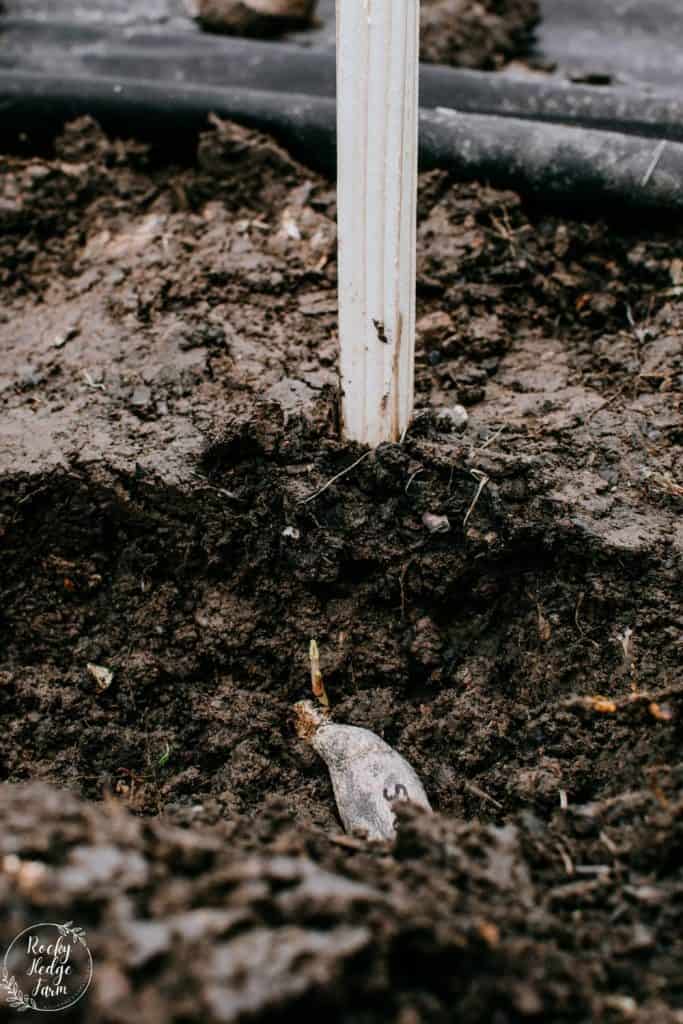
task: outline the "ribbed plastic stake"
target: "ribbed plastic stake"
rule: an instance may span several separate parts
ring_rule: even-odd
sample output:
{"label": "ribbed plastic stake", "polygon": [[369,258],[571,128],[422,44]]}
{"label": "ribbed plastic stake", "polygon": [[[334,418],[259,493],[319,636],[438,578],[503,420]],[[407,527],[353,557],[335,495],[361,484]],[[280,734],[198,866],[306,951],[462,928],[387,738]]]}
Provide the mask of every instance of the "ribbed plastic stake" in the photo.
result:
{"label": "ribbed plastic stake", "polygon": [[340,364],[342,392],[342,429],[344,437],[372,446],[399,440],[412,418],[414,394],[415,278],[419,35],[419,0],[337,0],[337,52],[338,188]]}

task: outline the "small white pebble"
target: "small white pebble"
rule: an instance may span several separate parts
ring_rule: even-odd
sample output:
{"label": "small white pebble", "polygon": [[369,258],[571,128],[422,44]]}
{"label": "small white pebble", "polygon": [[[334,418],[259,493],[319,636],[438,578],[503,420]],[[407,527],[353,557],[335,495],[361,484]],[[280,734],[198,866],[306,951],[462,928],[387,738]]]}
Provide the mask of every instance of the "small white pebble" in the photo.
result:
{"label": "small white pebble", "polygon": [[469,420],[469,415],[465,407],[459,404],[456,404],[452,406],[439,409],[436,414],[437,424],[443,429],[460,432],[464,431],[468,424]]}
{"label": "small white pebble", "polygon": [[87,671],[95,681],[98,687],[102,691],[107,690],[113,681],[113,672],[106,667],[88,663],[87,666]]}
{"label": "small white pebble", "polygon": [[450,522],[447,516],[425,513],[422,518],[423,524],[430,533],[444,533],[450,531]]}
{"label": "small white pebble", "polygon": [[289,539],[296,540],[300,540],[300,531],[296,527],[288,526],[282,532],[282,536]]}

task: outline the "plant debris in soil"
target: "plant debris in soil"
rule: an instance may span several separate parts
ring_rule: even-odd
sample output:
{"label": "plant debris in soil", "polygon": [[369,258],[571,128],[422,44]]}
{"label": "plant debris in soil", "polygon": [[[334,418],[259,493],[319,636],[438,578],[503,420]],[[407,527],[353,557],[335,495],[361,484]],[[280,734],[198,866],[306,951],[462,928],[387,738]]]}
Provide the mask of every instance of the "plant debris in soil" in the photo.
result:
{"label": "plant debris in soil", "polygon": [[[165,167],[143,145],[109,140],[86,118],[67,127],[52,157],[0,157],[0,344],[5,355],[0,376],[0,709],[4,726],[0,740],[0,948],[36,920],[72,919],[86,929],[95,964],[94,984],[73,1018],[100,1022],[263,1019],[316,1007],[339,1020],[683,1022],[680,927],[683,845],[681,528],[682,256],[678,228],[578,221],[528,206],[516,195],[430,173],[421,178],[419,211],[417,417],[405,441],[368,454],[339,440],[336,421],[335,190],[263,136],[217,121],[201,139],[193,166]],[[295,734],[290,707],[308,694],[310,638],[315,637],[334,719],[373,730],[410,761],[424,783],[436,815],[404,811],[394,849],[342,834],[325,765]]]}

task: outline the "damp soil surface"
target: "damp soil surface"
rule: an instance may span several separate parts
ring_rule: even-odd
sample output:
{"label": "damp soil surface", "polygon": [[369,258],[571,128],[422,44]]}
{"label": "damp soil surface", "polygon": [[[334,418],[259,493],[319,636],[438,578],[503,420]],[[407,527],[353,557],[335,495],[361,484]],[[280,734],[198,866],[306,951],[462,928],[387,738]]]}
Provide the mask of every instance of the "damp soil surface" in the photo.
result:
{"label": "damp soil surface", "polygon": [[[680,1024],[683,1018],[681,911],[683,898],[683,680],[681,676],[683,265],[679,227],[570,219],[482,185],[458,184],[439,171],[421,177],[419,202],[417,416],[404,441],[369,453],[338,440],[336,403],[335,190],[265,137],[216,122],[182,168],[162,165],[143,146],[110,141],[88,120],[65,130],[51,157],[0,157],[0,779],[0,948],[34,921],[74,921],[86,930],[95,965],[93,985],[68,1019],[103,1022],[289,1020],[313,1008],[338,1021],[609,1022]],[[294,734],[290,706],[308,695],[308,647],[316,637],[335,718],[374,730],[412,761],[436,813],[402,809],[395,847],[343,835],[325,765]]]}

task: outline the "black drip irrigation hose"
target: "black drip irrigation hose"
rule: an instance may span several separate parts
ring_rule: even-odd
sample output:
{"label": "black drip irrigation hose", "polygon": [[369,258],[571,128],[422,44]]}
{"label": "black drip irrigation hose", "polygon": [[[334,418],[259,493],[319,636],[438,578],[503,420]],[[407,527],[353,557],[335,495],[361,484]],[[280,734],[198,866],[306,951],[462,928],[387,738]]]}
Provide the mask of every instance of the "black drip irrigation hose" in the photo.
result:
{"label": "black drip irrigation hose", "polygon": [[[5,45],[0,54],[0,65],[8,70],[88,76],[204,86],[245,88],[323,98],[335,97],[336,82],[334,53],[287,44],[213,36],[204,33],[152,32],[136,29],[124,33],[65,22],[41,22],[6,19],[0,20]],[[462,113],[476,113],[552,122],[683,142],[683,102],[677,94],[623,88],[582,86],[555,80],[529,80],[502,74],[423,64],[420,73],[420,103],[423,108],[452,107]]]}
{"label": "black drip irrigation hose", "polygon": [[[480,113],[580,126],[660,138],[683,142],[683,102],[675,95],[649,94],[628,89],[578,86],[558,81],[533,81],[504,75],[423,64],[420,71],[420,105],[424,108],[452,107],[463,113]],[[292,45],[226,40],[218,51],[188,53],[186,48],[166,48],[161,52],[147,46],[136,47],[135,43],[101,53],[84,54],[81,59],[84,69],[98,75],[160,81],[173,76],[177,82],[223,87],[228,86],[333,98],[336,92],[335,55],[322,52],[307,52]]]}
{"label": "black drip irrigation hose", "polygon": [[[445,168],[463,180],[484,180],[496,187],[511,187],[543,201],[560,201],[588,210],[624,209],[657,211],[679,216],[683,211],[683,145],[677,142],[514,118],[462,113],[447,109],[420,110],[420,157],[422,168]],[[68,120],[89,113],[107,130],[124,137],[139,137],[160,145],[179,159],[213,114],[272,134],[307,164],[331,175],[336,165],[336,116],[334,99],[239,88],[219,88],[98,78],[73,78],[0,72],[0,114],[7,144],[36,146],[47,144]]]}

